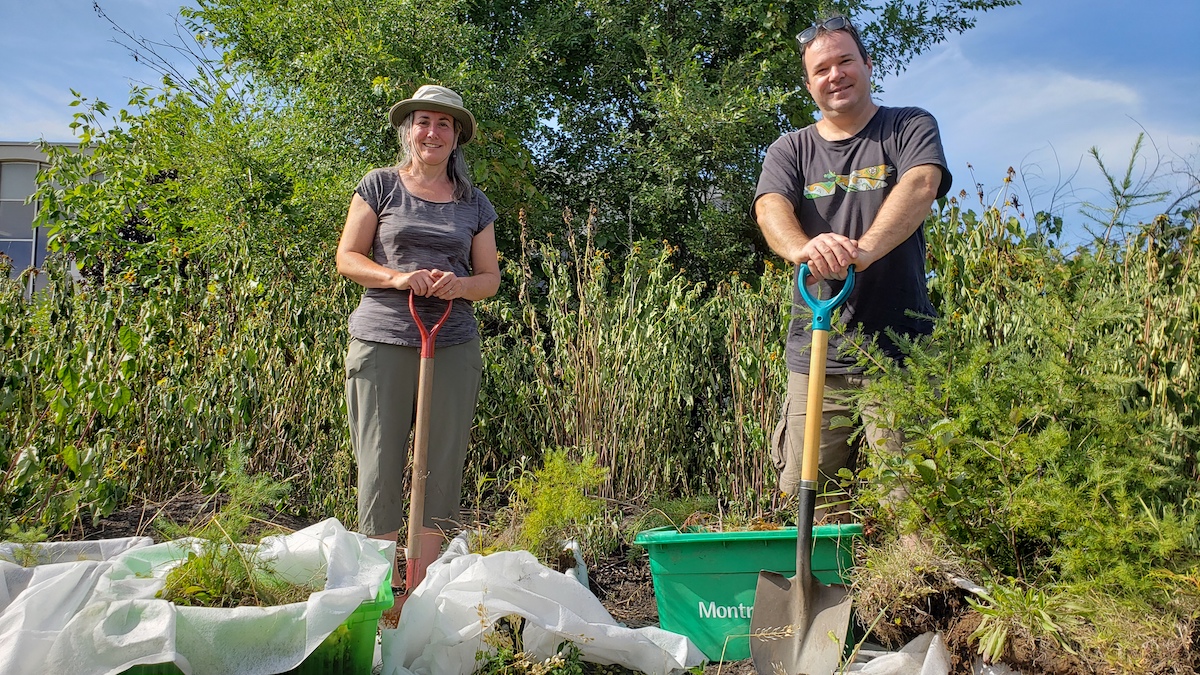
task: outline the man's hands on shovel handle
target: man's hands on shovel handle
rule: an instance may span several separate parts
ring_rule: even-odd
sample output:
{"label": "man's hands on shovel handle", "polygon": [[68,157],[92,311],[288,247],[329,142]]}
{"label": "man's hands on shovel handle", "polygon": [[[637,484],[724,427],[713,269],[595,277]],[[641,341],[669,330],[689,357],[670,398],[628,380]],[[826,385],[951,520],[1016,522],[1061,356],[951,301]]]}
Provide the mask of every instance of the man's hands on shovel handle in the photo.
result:
{"label": "man's hands on shovel handle", "polygon": [[846,280],[848,266],[856,263],[859,256],[858,240],[832,233],[823,233],[811,239],[801,249],[797,263],[807,263],[811,276],[807,283],[813,284],[823,280]]}

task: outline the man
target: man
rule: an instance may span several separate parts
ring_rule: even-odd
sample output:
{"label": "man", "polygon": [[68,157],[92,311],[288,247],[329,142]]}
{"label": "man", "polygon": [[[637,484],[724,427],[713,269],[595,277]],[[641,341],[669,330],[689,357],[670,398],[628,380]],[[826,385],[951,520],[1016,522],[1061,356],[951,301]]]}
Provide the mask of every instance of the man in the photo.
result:
{"label": "man", "polygon": [[[845,17],[837,16],[818,22],[798,35],[806,87],[820,110],[818,122],[783,136],[768,148],[751,211],[772,250],[797,266],[806,262],[812,274],[813,296],[827,298],[840,289],[852,264],[856,273],[855,285],[840,314],[847,336],[832,332],[828,358],[818,494],[836,491],[838,469],[853,466],[855,455],[850,444],[851,427],[828,428],[833,417],[850,415],[845,393],[866,384],[854,354],[840,354],[841,343],[858,335],[874,340],[889,356],[898,357],[900,351],[884,331],[914,336],[932,333],[934,311],[926,292],[924,221],[935,199],[945,195],[951,183],[935,119],[923,109],[879,107],[871,98],[872,63],[854,26]],[[788,389],[780,421],[772,440],[772,455],[780,474],[780,490],[795,495],[799,485],[808,381],[811,323],[806,306],[793,283],[793,316],[787,341]],[[898,453],[903,442],[897,434],[881,428],[868,410],[864,416],[864,439]],[[818,498],[817,523],[836,499]]]}

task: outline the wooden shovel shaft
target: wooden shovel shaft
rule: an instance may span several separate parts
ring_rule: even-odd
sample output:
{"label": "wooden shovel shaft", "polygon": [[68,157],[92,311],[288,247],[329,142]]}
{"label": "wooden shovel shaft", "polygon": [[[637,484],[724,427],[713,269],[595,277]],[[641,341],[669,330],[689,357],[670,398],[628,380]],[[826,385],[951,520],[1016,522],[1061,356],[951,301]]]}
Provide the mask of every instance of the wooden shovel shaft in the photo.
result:
{"label": "wooden shovel shaft", "polygon": [[801,472],[801,482],[808,482],[813,488],[818,475],[820,452],[820,443],[823,421],[823,402],[829,331],[814,329],[812,335],[804,443]]}
{"label": "wooden shovel shaft", "polygon": [[407,557],[414,561],[420,557],[421,532],[424,521],[424,511],[428,471],[427,467],[429,423],[431,414],[432,383],[434,363],[431,357],[420,359],[416,418],[414,432],[414,445],[411,499],[409,514],[407,545]]}

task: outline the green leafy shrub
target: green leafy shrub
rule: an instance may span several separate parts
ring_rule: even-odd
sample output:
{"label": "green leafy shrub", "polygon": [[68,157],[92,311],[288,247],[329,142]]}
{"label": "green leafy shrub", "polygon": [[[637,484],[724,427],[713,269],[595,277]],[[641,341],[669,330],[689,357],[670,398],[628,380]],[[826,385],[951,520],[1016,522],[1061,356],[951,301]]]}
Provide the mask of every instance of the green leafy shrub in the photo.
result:
{"label": "green leafy shrub", "polygon": [[587,454],[576,462],[565,449],[553,449],[544,454],[544,465],[525,474],[511,484],[511,503],[496,523],[500,526],[494,534],[495,540],[486,549],[517,549],[529,551],[549,566],[556,566],[563,553],[563,544],[574,539],[590,554],[607,553],[606,549],[597,550],[597,545],[614,546],[615,540],[609,537],[597,537],[594,523],[605,518],[605,503],[594,495],[606,478],[607,469],[597,466],[595,455]]}
{"label": "green leafy shrub", "polygon": [[[1195,324],[1200,303],[1196,212],[1185,212],[1132,227],[1122,243],[1099,240],[1067,257],[1054,247],[1049,230],[1026,230],[1017,219],[993,207],[979,216],[951,208],[927,223],[934,272],[930,285],[940,317],[931,340],[907,344],[904,367],[863,356],[880,377],[862,397],[883,406],[885,423],[906,433],[906,445],[900,457],[873,452],[870,464],[856,476],[863,498],[885,527],[900,533],[920,532],[944,542],[993,593],[978,609],[987,618],[974,638],[990,658],[1002,654],[1013,627],[1020,624],[1023,637],[1063,651],[1086,648],[1093,663],[1120,652],[1140,671],[1173,651],[1131,636],[1189,635],[1198,604],[1183,589],[1200,560],[1197,417],[1183,402],[1196,400],[1200,387],[1192,376],[1200,350],[1179,328]],[[1138,628],[1113,629],[1112,607],[1138,608]],[[896,504],[885,498],[898,485],[910,499]]]}
{"label": "green leafy shrub", "polygon": [[[891,423],[905,430],[908,441],[905,457],[884,457],[863,476],[885,489],[895,482],[905,486],[919,512],[909,516],[938,528],[967,558],[985,565],[992,573],[1037,582],[1053,580],[1121,593],[1145,593],[1151,583],[1145,571],[1195,560],[1197,514],[1184,508],[1197,492],[1180,474],[1188,469],[1178,451],[1188,446],[1184,436],[1163,427],[1157,418],[1163,412],[1138,392],[1140,348],[1129,336],[1129,307],[1119,300],[1121,285],[1094,284],[1095,257],[1084,253],[1068,261],[1037,254],[1038,242],[1010,229],[996,229],[979,255],[1007,254],[990,273],[982,263],[969,267],[976,277],[956,282],[971,290],[966,311],[952,311],[938,323],[930,348],[912,345],[905,369],[889,368],[870,396],[881,402]],[[1075,279],[1066,285],[1046,286],[1045,278]],[[983,327],[976,322],[978,312],[996,317]],[[1138,283],[1136,278],[1109,280],[1117,284]],[[953,248],[960,259],[967,247]]]}

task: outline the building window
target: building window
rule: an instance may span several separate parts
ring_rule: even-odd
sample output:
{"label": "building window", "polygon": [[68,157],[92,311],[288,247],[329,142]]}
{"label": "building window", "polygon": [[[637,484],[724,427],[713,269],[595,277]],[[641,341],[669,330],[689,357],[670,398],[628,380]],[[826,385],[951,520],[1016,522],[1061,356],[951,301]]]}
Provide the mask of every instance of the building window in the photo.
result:
{"label": "building window", "polygon": [[[12,269],[9,276],[14,279],[30,267],[40,267],[46,256],[46,241],[44,231],[32,227],[37,210],[36,201],[26,204],[25,200],[36,192],[36,177],[39,167],[39,163],[24,161],[5,161],[0,164],[0,252],[12,259]],[[45,282],[44,275],[37,275],[27,293],[40,288]]]}

